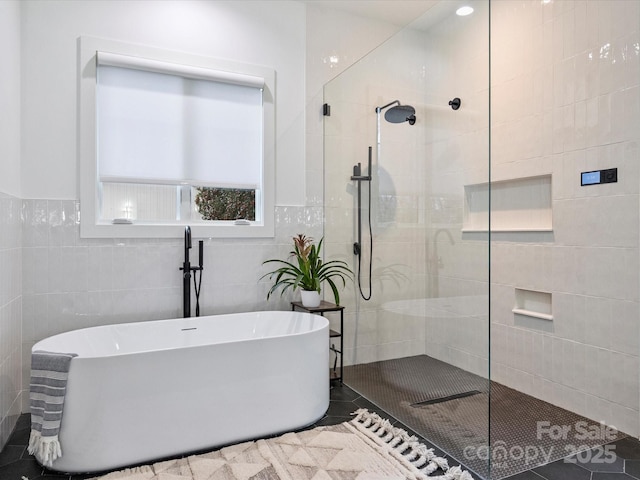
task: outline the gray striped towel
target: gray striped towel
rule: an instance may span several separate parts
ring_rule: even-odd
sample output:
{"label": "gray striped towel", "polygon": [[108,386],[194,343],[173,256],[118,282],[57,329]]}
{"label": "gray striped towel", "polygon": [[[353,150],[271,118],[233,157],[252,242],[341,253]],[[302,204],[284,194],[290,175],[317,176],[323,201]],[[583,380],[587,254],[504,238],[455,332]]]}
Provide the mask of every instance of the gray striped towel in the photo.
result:
{"label": "gray striped towel", "polygon": [[67,384],[68,374],[72,358],[78,354],[68,353],[58,353],[42,351],[32,352],[30,390],[31,431],[28,450],[44,466],[51,467],[53,462],[62,455],[61,447],[58,438],[62,417]]}

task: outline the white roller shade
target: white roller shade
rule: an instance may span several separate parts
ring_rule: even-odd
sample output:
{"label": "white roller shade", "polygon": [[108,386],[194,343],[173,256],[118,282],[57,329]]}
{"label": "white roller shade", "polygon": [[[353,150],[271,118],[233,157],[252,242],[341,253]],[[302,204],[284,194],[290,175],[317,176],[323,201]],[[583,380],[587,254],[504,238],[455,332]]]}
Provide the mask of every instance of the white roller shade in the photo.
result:
{"label": "white roller shade", "polygon": [[232,72],[223,71],[188,65],[179,64],[138,57],[107,52],[96,52],[97,62],[98,65],[118,67],[179,76],[185,78],[204,80],[262,89],[264,86],[264,78],[256,76]]}
{"label": "white roller shade", "polygon": [[[199,67],[197,77],[186,65],[184,70],[160,71],[162,67],[177,65],[149,60],[150,64],[140,63],[137,57],[99,53],[97,80],[98,169],[100,182],[171,184],[187,184],[191,185],[259,189],[262,181],[263,132],[262,79],[252,85],[228,83],[230,76],[219,82],[216,75],[222,72],[210,70],[211,76],[205,80]],[[136,66],[128,66],[123,60],[136,59]]]}

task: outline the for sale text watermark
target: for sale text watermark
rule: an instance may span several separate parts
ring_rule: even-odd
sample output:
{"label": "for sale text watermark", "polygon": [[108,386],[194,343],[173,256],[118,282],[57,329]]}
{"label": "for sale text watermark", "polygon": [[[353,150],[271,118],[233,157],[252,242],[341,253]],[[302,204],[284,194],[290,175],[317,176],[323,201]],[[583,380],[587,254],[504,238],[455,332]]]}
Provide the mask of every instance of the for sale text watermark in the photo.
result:
{"label": "for sale text watermark", "polygon": [[605,425],[604,423],[596,424],[590,423],[586,421],[578,421],[571,425],[553,425],[548,421],[537,421],[536,437],[538,440],[551,439],[549,440],[594,441],[599,441],[605,443],[613,441],[618,438],[618,430],[614,427]]}
{"label": "for sale text watermark", "polygon": [[607,464],[616,462],[615,445],[608,444],[618,438],[618,430],[614,427],[608,426],[603,423],[595,424],[584,421],[578,421],[571,425],[560,425],[545,421],[539,421],[536,427],[536,440],[529,445],[509,444],[503,441],[497,441],[490,445],[483,445],[467,446],[462,453],[466,460],[491,460],[493,468],[506,468],[513,462],[528,465],[540,465],[548,463],[556,459],[564,458],[566,463],[576,463]]}

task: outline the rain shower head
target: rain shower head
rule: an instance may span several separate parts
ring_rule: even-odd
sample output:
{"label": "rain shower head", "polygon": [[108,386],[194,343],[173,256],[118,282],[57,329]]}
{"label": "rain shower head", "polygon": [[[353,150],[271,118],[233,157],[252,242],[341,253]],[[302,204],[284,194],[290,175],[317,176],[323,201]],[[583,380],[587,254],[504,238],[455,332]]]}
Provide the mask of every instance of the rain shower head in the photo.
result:
{"label": "rain shower head", "polygon": [[409,122],[410,125],[414,125],[416,121],[415,108],[409,105],[401,105],[398,99],[384,106],[376,108],[376,113],[378,113],[394,104],[397,104],[385,112],[385,120],[391,123],[400,123]]}
{"label": "rain shower head", "polygon": [[398,105],[391,108],[385,112],[385,118],[388,122],[393,123],[403,123],[408,121],[410,125],[414,125],[416,121],[415,108],[411,106],[407,105]]}

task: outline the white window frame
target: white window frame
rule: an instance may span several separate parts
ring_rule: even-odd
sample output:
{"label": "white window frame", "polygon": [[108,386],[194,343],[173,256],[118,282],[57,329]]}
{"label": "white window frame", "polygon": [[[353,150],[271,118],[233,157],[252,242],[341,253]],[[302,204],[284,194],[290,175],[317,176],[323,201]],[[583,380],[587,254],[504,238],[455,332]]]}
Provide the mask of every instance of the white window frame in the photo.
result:
{"label": "white window frame", "polygon": [[[81,226],[80,230],[82,238],[181,238],[184,234],[184,226],[191,225],[193,237],[230,238],[242,238],[275,237],[275,70],[263,66],[251,65],[179,52],[91,37],[80,37],[78,46],[79,98],[79,136],[78,149]],[[230,221],[212,221],[204,223],[186,221],[168,224],[154,223],[113,224],[99,219],[99,185],[97,167],[96,88],[96,76],[97,72],[96,55],[98,51],[133,56],[163,62],[246,75],[251,75],[264,78],[263,105],[264,123],[262,209],[261,220],[247,224],[237,225]]]}

